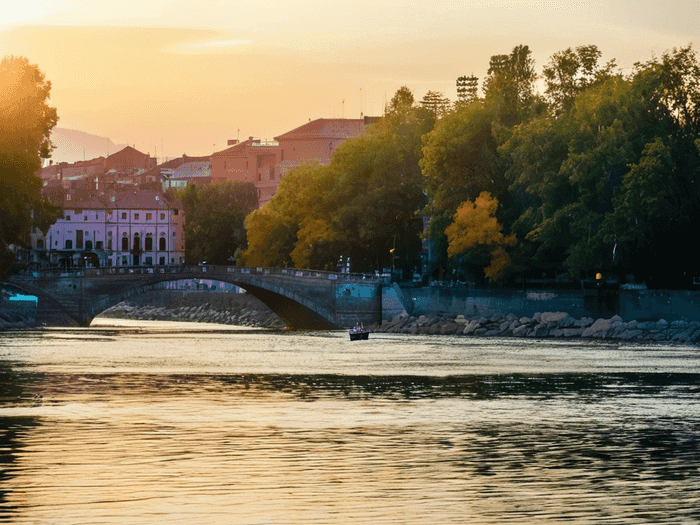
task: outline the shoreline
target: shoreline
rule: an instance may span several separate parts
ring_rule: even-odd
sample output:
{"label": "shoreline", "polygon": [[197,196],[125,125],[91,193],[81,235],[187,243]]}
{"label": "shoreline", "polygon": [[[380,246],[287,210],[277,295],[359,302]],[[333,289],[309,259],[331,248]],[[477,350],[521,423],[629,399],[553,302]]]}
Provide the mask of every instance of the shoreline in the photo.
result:
{"label": "shoreline", "polygon": [[700,321],[674,321],[670,323],[663,319],[645,322],[633,321],[625,322],[617,314],[609,319],[586,317],[576,320],[565,312],[543,312],[534,314],[532,318],[519,317],[512,313],[505,316],[495,315],[490,318],[467,318],[463,315],[439,315],[414,317],[405,314],[394,317],[391,321],[384,321],[380,324],[374,324],[366,327],[373,332],[482,337],[498,337],[601,340],[626,342],[657,343],[676,343],[697,346],[700,342]]}
{"label": "shoreline", "polygon": [[[608,319],[587,317],[576,319],[564,312],[541,312],[529,317],[519,317],[513,313],[487,317],[466,317],[462,314],[442,314],[411,316],[404,313],[389,320],[365,326],[373,333],[398,333],[418,335],[455,335],[459,337],[499,337],[565,339],[581,339],[647,343],[671,343],[700,346],[700,321],[632,321],[626,322],[616,315]],[[246,294],[188,291],[182,293],[164,292],[151,292],[129,299],[102,312],[99,317],[162,321],[199,322],[276,329],[285,329],[285,323],[265,305],[253,296]],[[27,318],[15,317],[11,319],[0,319],[0,331],[42,329]]]}

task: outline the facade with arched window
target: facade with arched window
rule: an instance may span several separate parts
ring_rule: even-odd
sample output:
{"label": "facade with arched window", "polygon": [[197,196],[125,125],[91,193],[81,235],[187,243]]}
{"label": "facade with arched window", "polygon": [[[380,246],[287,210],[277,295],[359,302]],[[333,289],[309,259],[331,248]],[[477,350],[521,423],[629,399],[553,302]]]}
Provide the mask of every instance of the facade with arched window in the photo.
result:
{"label": "facade with arched window", "polygon": [[96,198],[72,198],[64,203],[64,216],[51,226],[46,235],[33,235],[33,251],[43,254],[38,260],[46,261],[47,266],[72,267],[85,265],[116,266],[143,266],[177,264],[184,264],[184,218],[180,203],[168,201],[162,193],[154,190],[130,190],[103,194]]}

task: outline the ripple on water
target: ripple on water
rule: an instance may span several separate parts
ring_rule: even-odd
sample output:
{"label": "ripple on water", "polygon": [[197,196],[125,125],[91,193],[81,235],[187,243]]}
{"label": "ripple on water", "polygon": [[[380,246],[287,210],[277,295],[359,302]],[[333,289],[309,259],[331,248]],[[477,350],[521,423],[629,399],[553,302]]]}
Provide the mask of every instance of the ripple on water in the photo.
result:
{"label": "ripple on water", "polygon": [[[0,520],[20,523],[541,523],[567,521],[575,523],[692,523],[700,521],[698,496],[700,492],[700,417],[697,412],[700,377],[697,373],[649,373],[642,358],[625,356],[623,370],[552,370],[495,372],[492,363],[473,373],[447,373],[460,350],[447,346],[441,363],[440,344],[429,344],[434,367],[425,367],[414,346],[405,349],[394,337],[385,345],[357,347],[357,367],[351,368],[352,351],[346,348],[327,365],[317,366],[321,357],[306,335],[286,335],[279,344],[260,334],[236,333],[244,339],[243,352],[223,351],[221,335],[179,334],[183,348],[176,351],[177,372],[165,367],[162,347],[145,342],[120,354],[117,345],[132,342],[135,334],[112,333],[103,340],[48,341],[48,348],[25,344],[12,359],[0,362]],[[502,355],[513,362],[509,349],[481,345],[476,352],[484,363]],[[381,364],[397,359],[401,368],[382,365],[384,373],[367,373],[374,353]],[[264,349],[261,367],[253,366],[255,338]],[[225,369],[212,371],[213,354],[228,359]],[[316,337],[324,345],[339,345],[334,336]],[[117,368],[110,371],[98,360],[101,353]],[[241,370],[235,370],[234,358],[241,358]],[[130,368],[122,363],[137,358]]]}

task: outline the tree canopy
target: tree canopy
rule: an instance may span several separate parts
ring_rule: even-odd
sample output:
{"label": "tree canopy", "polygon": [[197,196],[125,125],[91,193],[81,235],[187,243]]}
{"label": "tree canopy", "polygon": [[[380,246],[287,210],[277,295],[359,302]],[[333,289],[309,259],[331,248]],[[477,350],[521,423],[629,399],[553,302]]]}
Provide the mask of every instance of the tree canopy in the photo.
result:
{"label": "tree canopy", "polygon": [[[602,272],[660,287],[684,286],[700,275],[686,237],[700,219],[700,66],[692,46],[671,50],[646,62],[636,63],[632,73],[622,74],[614,59],[602,62],[602,52],[593,44],[555,52],[538,74],[529,46],[519,44],[508,53],[491,56],[480,95],[476,76],[457,78],[458,100],[454,106],[438,91],[430,90],[418,105],[408,87],[399,88],[386,109],[386,115],[362,135],[344,142],[328,166],[303,166],[286,176],[271,203],[248,218],[251,242],[245,261],[332,268],[339,255],[350,255],[362,269],[377,268],[390,261],[385,255],[395,243],[408,258],[400,262],[407,268],[416,265],[421,214],[431,220],[426,240],[431,246],[433,273],[473,274],[485,266],[489,280],[567,275],[574,280]],[[536,80],[543,79],[544,93],[537,93]],[[483,235],[498,241],[482,243]]]}
{"label": "tree canopy", "polygon": [[235,264],[238,257],[247,246],[244,221],[247,215],[258,207],[257,191],[252,183],[224,182],[199,187],[195,184],[189,185],[178,193],[186,218],[185,232],[186,238],[186,260],[189,265],[205,261],[211,264],[226,265]]}
{"label": "tree canopy", "polygon": [[350,257],[354,271],[367,271],[391,264],[390,250],[396,242],[398,262],[411,271],[420,251],[421,218],[415,214],[424,205],[423,178],[418,163],[421,152],[421,136],[432,128],[435,116],[430,110],[415,106],[412,93],[406,87],[399,89],[388,105],[388,112],[380,121],[368,127],[362,135],[345,141],[336,151],[329,165],[308,164],[300,166],[284,176],[274,197],[264,208],[253,213],[247,220],[250,245],[245,257],[246,264],[282,266],[290,262],[297,267],[334,269],[340,256]]}
{"label": "tree canopy", "polygon": [[38,228],[45,232],[60,214],[60,210],[41,198],[41,181],[38,175],[42,158],[48,158],[53,147],[50,140],[50,134],[58,119],[56,109],[48,105],[51,85],[36,65],[31,65],[25,57],[4,57],[0,63],[0,209],[3,219],[0,223],[0,280],[5,279],[15,266],[15,254],[10,250],[9,245],[29,247],[31,230]]}

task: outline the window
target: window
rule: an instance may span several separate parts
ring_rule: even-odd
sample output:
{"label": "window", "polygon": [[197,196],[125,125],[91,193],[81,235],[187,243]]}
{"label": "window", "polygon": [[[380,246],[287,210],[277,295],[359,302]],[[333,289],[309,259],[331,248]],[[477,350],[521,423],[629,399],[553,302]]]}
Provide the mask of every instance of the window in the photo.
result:
{"label": "window", "polygon": [[274,168],[271,168],[270,171],[270,180],[275,180],[275,175]]}
{"label": "window", "polygon": [[149,266],[153,265],[153,261],[152,257],[148,256],[145,259],[145,265],[147,265]]}
{"label": "window", "polygon": [[96,249],[99,250],[103,250],[103,241],[96,241]]}
{"label": "window", "polygon": [[71,216],[68,214],[65,215],[65,220],[67,221],[71,221]]}
{"label": "window", "polygon": [[166,251],[166,241],[165,237],[161,237],[159,240],[159,250],[162,251]]}
{"label": "window", "polygon": [[134,220],[138,221],[139,219],[139,213],[135,213],[134,216]]}
{"label": "window", "polygon": [[163,212],[160,213],[160,218],[161,220],[165,220],[165,213]]}
{"label": "window", "polygon": [[86,213],[84,216],[84,221],[88,221],[88,217]]}
{"label": "window", "polygon": [[38,239],[37,242],[37,249],[43,249],[44,247],[44,241],[42,239]]}
{"label": "window", "polygon": [[83,234],[84,234],[83,230],[77,230],[76,233],[76,248],[79,249],[83,249]]}
{"label": "window", "polygon": [[121,215],[122,220],[126,220],[127,218],[127,213],[125,212],[124,211]]}
{"label": "window", "polygon": [[153,249],[153,241],[152,234],[148,233],[145,240],[145,250],[148,251],[152,251]]}
{"label": "window", "polygon": [[133,249],[136,250],[140,250],[141,246],[139,233],[134,235],[133,244]]}
{"label": "window", "polygon": [[128,251],[129,247],[128,248],[129,244],[128,237],[123,237],[122,240],[122,251]]}
{"label": "window", "polygon": [[72,249],[72,240],[68,239],[66,240],[65,241],[65,249]]}
{"label": "window", "polygon": [[173,211],[173,213],[176,217],[179,213],[179,209],[175,208]]}
{"label": "window", "polygon": [[146,213],[146,219],[147,221],[151,221],[152,219],[152,213]]}
{"label": "window", "polygon": [[85,250],[88,251],[92,251],[93,246],[92,241],[88,241],[90,240],[86,241],[85,242]]}

